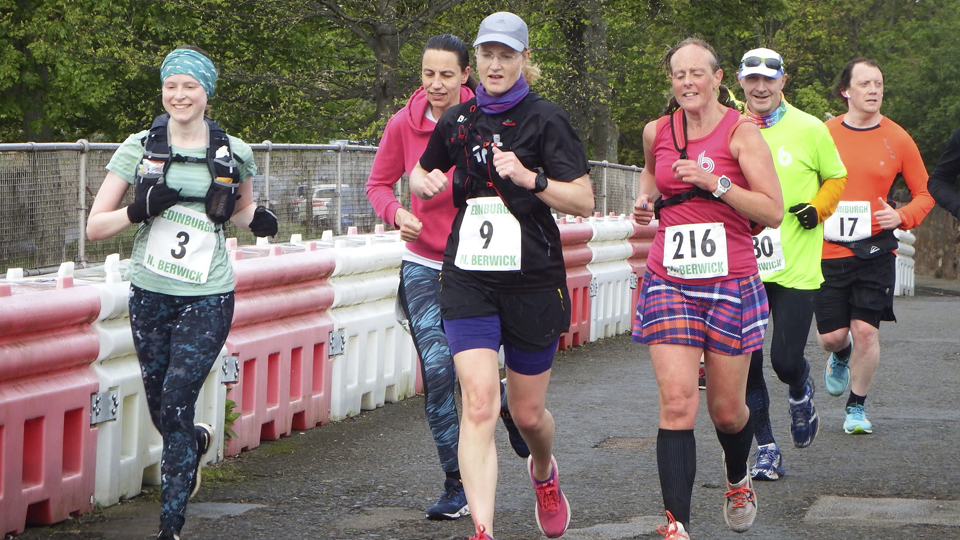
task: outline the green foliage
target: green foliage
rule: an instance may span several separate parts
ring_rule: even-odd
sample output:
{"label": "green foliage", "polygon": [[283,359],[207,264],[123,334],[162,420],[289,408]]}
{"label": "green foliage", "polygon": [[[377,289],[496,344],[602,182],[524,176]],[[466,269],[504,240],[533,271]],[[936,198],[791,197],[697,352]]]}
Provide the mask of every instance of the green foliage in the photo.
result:
{"label": "green foliage", "polygon": [[[229,398],[225,400],[224,432],[225,441],[239,437],[231,427],[234,426],[235,422],[241,416],[241,412],[237,412],[237,403]],[[228,394],[232,389],[232,387],[228,387],[227,392]]]}
{"label": "green foliage", "polygon": [[792,104],[818,117],[844,113],[845,105],[829,93],[843,64],[859,55],[877,58],[887,81],[883,113],[906,128],[914,137],[930,166],[960,118],[960,42],[960,3],[952,0],[593,0],[528,0],[508,8],[490,0],[386,0],[376,3],[359,0],[164,0],[159,2],[30,0],[0,0],[0,141],[121,140],[161,113],[159,66],[165,54],[178,45],[196,45],[209,52],[221,70],[217,93],[211,101],[214,116],[231,132],[251,142],[323,142],[335,138],[376,141],[386,120],[419,85],[419,62],[423,44],[430,35],[452,32],[471,44],[480,21],[495,10],[512,9],[529,23],[533,58],[544,71],[534,90],[565,107],[592,155],[603,155],[601,127],[608,126],[617,137],[619,163],[642,165],[642,127],[657,117],[671,88],[660,60],[667,49],[683,38],[698,34],[718,50],[726,85],[740,94],[735,74],[740,56],[748,49],[765,45],[784,55],[788,76],[785,94]]}

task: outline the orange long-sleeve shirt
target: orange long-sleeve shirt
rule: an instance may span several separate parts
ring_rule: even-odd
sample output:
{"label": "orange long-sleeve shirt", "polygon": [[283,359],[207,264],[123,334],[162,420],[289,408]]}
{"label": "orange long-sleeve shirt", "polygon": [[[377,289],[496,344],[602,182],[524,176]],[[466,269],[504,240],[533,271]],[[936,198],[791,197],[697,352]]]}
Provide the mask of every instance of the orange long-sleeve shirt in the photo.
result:
{"label": "orange long-sleeve shirt", "polygon": [[[881,229],[872,213],[882,209],[879,199],[886,200],[891,187],[898,174],[902,174],[912,195],[912,201],[897,210],[903,222],[899,228],[908,229],[918,226],[934,205],[934,200],[927,190],[928,175],[916,144],[903,128],[884,116],[876,127],[864,129],[853,128],[843,123],[844,114],[826,122],[849,175],[840,201],[869,201],[871,208],[871,234],[878,234]],[[825,260],[853,256],[852,250],[825,240],[822,256]]]}

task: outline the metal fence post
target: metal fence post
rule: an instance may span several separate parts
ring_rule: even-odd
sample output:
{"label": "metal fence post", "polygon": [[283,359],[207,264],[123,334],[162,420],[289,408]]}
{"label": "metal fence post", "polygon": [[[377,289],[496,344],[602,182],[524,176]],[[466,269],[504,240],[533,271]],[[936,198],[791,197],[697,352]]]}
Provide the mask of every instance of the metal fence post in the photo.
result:
{"label": "metal fence post", "polygon": [[265,146],[264,174],[265,192],[266,202],[265,206],[269,209],[271,200],[270,193],[270,164],[271,158],[272,142],[268,140],[264,140],[262,144]]}
{"label": "metal fence post", "polygon": [[602,178],[602,215],[605,216],[607,215],[607,202],[608,194],[607,190],[608,188],[607,181],[608,161],[603,159],[602,164],[603,171]]}
{"label": "metal fence post", "polygon": [[78,261],[84,263],[88,262],[85,253],[86,235],[85,231],[86,213],[86,199],[87,171],[88,153],[90,149],[90,145],[88,141],[84,139],[78,140],[79,147],[78,174],[79,177],[77,213],[78,211],[78,252],[77,257]]}
{"label": "metal fence post", "polygon": [[337,203],[336,210],[337,219],[336,224],[336,230],[338,235],[343,235],[342,224],[343,219],[342,210],[343,195],[342,184],[342,157],[346,146],[343,142],[338,143],[337,158],[337,195],[336,199]]}

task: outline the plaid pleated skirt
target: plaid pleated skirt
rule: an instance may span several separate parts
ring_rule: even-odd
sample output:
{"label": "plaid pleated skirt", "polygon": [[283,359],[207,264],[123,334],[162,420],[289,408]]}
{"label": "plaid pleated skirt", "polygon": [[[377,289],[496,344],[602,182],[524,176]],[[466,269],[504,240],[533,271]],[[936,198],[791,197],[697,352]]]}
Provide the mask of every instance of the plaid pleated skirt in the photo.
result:
{"label": "plaid pleated skirt", "polygon": [[734,356],[752,352],[761,348],[769,316],[768,304],[763,283],[757,274],[743,278],[726,280],[707,285],[695,285],[666,280],[647,270],[644,275],[632,332],[632,340],[646,344],[672,344],[693,346],[725,355]]}

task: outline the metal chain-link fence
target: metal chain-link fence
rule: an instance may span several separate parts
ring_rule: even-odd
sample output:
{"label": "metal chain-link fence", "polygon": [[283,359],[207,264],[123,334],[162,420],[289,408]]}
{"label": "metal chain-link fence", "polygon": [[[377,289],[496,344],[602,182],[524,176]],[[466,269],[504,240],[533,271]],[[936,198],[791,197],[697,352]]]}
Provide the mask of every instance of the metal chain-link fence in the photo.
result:
{"label": "metal chain-link fence", "polygon": [[[100,263],[111,253],[118,253],[123,258],[129,258],[137,227],[131,227],[109,240],[87,242],[84,233],[87,214],[106,172],[105,167],[119,143],[90,143],[82,140],[76,143],[44,143],[0,144],[0,273],[12,268],[23,268],[27,274],[53,271],[61,262]],[[253,179],[254,199],[274,210],[281,222],[277,240],[287,240],[291,234],[301,234],[304,239],[317,239],[326,229],[342,235],[355,225],[359,232],[371,232],[379,222],[366,198],[365,185],[377,148],[342,144],[274,144],[267,142],[252,145],[259,172]],[[636,195],[639,168],[591,161],[597,213],[630,214]],[[255,240],[252,234],[227,223],[226,235],[237,237],[240,244],[253,244]],[[409,185],[405,177],[395,186],[398,199],[409,209]],[[133,190],[128,190],[126,204],[132,199]]]}

